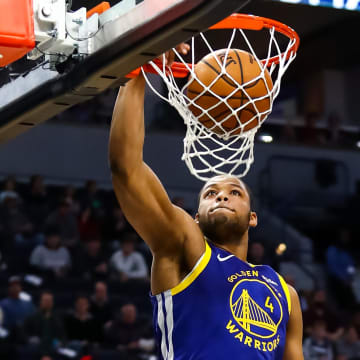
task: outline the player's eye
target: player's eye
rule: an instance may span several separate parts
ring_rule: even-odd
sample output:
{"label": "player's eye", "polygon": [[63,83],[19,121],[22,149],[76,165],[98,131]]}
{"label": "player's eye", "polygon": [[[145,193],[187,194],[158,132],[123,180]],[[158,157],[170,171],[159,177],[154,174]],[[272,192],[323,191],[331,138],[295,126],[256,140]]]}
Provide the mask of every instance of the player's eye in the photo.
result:
{"label": "player's eye", "polygon": [[216,191],[214,190],[210,190],[205,193],[205,198],[211,196],[215,196],[216,195]]}
{"label": "player's eye", "polygon": [[232,195],[239,196],[241,195],[240,191],[236,190],[232,190],[231,193]]}

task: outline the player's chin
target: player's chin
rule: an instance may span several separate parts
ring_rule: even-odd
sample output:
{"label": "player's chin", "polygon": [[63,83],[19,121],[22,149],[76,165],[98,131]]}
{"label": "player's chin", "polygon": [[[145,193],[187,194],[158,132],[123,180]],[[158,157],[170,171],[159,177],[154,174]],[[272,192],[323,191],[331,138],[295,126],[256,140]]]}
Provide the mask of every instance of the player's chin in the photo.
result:
{"label": "player's chin", "polygon": [[210,222],[217,224],[221,224],[234,221],[235,216],[234,215],[233,213],[226,211],[217,211],[209,214],[209,218]]}

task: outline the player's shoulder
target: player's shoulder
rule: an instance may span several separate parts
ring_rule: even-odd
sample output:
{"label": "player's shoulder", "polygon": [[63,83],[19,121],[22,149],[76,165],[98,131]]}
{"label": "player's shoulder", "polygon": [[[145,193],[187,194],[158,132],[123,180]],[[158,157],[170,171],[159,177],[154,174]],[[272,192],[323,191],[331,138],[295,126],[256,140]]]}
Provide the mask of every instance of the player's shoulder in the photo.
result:
{"label": "player's shoulder", "polygon": [[278,273],[269,265],[265,264],[255,264],[257,265],[247,262],[248,265],[255,270],[257,270],[261,272],[262,273],[272,275],[276,277],[278,277]]}
{"label": "player's shoulder", "polygon": [[299,296],[296,289],[291,285],[287,283],[287,286],[289,290],[290,298],[291,296],[291,300],[294,304],[294,301],[299,301]]}

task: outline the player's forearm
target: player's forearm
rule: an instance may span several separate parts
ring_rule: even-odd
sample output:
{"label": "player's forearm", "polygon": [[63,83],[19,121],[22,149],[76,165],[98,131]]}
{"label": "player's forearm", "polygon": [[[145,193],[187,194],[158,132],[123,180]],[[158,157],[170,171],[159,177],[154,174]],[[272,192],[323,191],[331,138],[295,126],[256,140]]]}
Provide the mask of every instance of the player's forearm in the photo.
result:
{"label": "player's forearm", "polygon": [[121,89],[117,98],[114,109],[110,133],[109,150],[109,160],[112,172],[117,172],[125,174],[129,174],[138,166],[142,163],[143,155],[144,131],[144,100],[145,82],[144,77],[140,76],[130,81],[125,87]]}

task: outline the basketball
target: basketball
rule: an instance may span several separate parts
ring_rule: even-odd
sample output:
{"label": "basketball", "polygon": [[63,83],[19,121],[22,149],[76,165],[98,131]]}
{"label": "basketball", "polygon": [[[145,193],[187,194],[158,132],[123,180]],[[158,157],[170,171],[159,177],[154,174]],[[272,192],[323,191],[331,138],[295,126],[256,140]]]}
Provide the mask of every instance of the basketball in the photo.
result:
{"label": "basketball", "polygon": [[[227,49],[222,49],[204,57],[196,64],[194,69],[195,75],[188,87],[187,92],[187,96],[197,105],[190,104],[189,108],[202,124],[213,132],[219,135],[227,134],[234,135],[251,130],[264,120],[271,108],[271,101],[270,96],[264,97],[272,90],[273,86],[271,77],[267,69],[264,70],[264,77],[257,78],[260,74],[262,69],[252,54],[242,50],[236,49],[230,49],[226,57]],[[249,97],[254,100],[240,110],[237,110],[249,101]],[[221,74],[221,68],[225,65],[226,73]],[[241,85],[245,84],[243,92],[237,85]],[[229,96],[225,102],[215,96],[217,95],[223,99]],[[203,109],[209,109],[208,115],[201,110]],[[209,91],[206,91],[204,86],[210,86]],[[235,110],[238,118],[234,115],[232,110]],[[262,113],[260,116],[256,116],[257,112]],[[242,130],[239,121],[244,125]],[[200,109],[195,105],[202,107]],[[215,126],[218,122],[219,126]]]}

